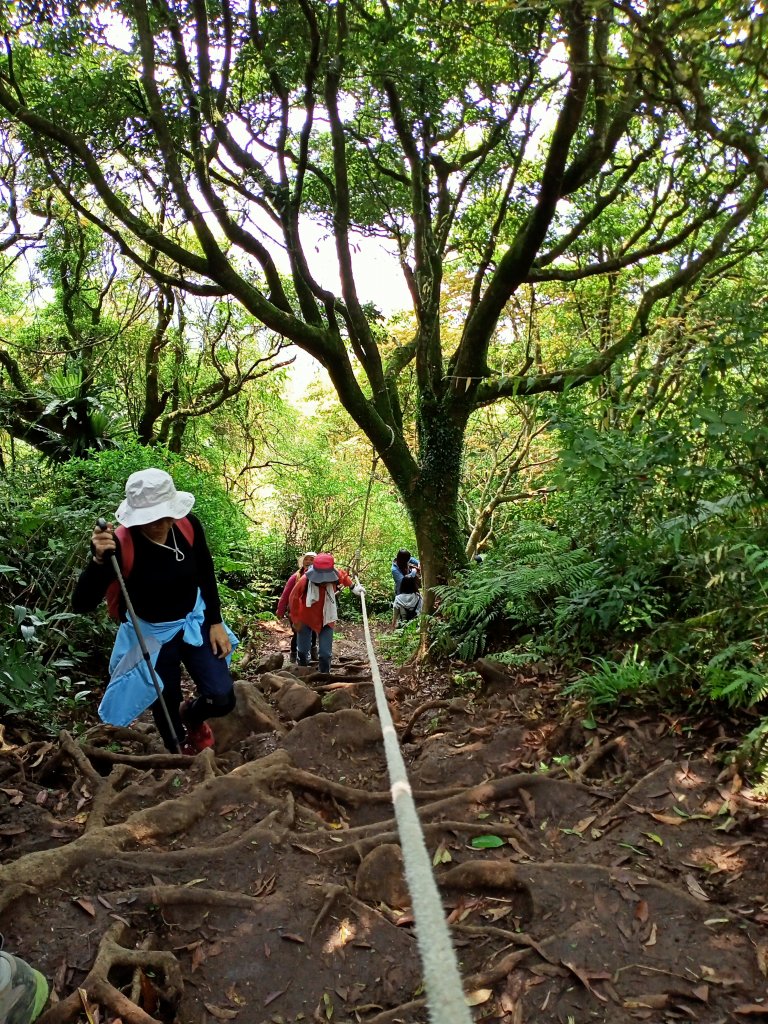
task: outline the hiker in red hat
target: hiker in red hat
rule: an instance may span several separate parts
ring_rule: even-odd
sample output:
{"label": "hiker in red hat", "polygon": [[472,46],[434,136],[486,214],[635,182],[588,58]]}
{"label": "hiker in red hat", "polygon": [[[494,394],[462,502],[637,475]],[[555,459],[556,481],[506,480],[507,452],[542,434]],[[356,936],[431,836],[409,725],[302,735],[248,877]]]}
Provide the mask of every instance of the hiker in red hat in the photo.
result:
{"label": "hiker in red hat", "polygon": [[308,665],[311,640],[313,631],[317,634],[319,671],[326,673],[330,672],[333,641],[333,631],[338,617],[336,594],[340,585],[349,586],[357,597],[365,593],[364,588],[358,584],[344,570],[335,568],[333,555],[326,553],[320,553],[315,556],[314,562],[296,583],[290,595],[289,606],[292,625],[297,632],[297,657],[299,665]]}

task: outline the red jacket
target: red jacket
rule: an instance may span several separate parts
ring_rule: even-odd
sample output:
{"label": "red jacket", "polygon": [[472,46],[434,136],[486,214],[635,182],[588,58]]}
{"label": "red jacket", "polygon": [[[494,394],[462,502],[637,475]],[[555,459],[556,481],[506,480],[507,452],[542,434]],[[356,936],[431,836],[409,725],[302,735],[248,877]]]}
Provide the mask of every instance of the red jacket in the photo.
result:
{"label": "red jacket", "polygon": [[[354,587],[354,580],[344,570],[336,568],[339,579],[338,583],[325,583],[319,585],[320,596],[308,609],[306,605],[306,592],[308,584],[308,579],[306,573],[297,581],[290,594],[289,603],[289,610],[292,623],[297,629],[304,625],[308,626],[318,634],[323,627],[323,612],[326,588],[333,586],[337,592],[340,585]],[[335,626],[335,621],[324,625]]]}

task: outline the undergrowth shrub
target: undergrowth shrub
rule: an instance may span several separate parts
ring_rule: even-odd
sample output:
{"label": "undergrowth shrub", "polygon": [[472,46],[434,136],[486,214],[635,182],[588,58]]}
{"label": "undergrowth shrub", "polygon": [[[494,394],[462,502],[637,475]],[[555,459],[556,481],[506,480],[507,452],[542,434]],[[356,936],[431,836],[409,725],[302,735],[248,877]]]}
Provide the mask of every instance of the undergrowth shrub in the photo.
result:
{"label": "undergrowth shrub", "polygon": [[409,661],[417,652],[421,643],[420,623],[418,619],[414,619],[387,633],[380,633],[377,639],[377,646],[383,657],[398,665],[402,665]]}
{"label": "undergrowth shrub", "polygon": [[564,688],[564,695],[586,701],[589,707],[608,706],[616,705],[625,697],[637,698],[643,695],[649,695],[656,690],[658,683],[658,675],[655,667],[639,657],[638,649],[637,645],[618,662],[602,657],[591,659],[594,670],[583,674]]}

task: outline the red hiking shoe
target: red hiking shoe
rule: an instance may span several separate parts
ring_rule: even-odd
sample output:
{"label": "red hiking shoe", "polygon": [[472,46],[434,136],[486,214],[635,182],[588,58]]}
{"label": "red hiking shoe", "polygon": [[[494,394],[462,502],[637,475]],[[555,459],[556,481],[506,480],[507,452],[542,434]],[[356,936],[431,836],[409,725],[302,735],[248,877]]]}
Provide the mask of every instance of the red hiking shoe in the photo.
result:
{"label": "red hiking shoe", "polygon": [[182,753],[193,756],[205,749],[212,748],[215,741],[213,733],[211,729],[206,722],[202,722],[198,727],[192,727],[187,724],[185,720],[185,714],[191,702],[185,701],[180,708],[180,714],[186,728],[187,734],[187,739],[182,745]]}

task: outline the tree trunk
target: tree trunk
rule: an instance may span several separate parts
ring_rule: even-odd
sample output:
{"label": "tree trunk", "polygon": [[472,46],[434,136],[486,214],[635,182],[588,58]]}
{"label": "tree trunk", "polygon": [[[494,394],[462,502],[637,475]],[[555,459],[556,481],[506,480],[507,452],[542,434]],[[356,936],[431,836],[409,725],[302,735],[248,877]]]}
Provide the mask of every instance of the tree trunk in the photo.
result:
{"label": "tree trunk", "polygon": [[422,562],[422,582],[425,611],[430,612],[435,602],[430,589],[435,585],[447,582],[461,569],[466,567],[465,542],[458,512],[459,485],[464,438],[464,426],[448,416],[442,404],[422,402],[418,424],[420,448],[420,472],[410,486],[400,488],[408,510],[417,540],[419,556]]}

